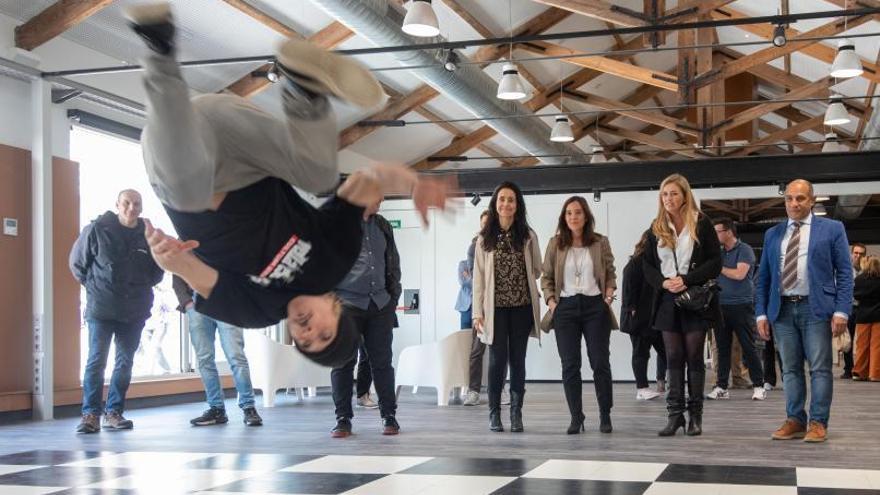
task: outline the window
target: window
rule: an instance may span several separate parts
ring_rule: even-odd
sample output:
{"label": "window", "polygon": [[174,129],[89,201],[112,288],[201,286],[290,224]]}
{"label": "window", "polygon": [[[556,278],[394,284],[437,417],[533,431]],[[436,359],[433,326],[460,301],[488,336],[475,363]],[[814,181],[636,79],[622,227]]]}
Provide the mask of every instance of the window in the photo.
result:
{"label": "window", "polygon": [[[168,232],[175,232],[164,209],[148,183],[143,162],[140,144],[74,125],[70,137],[71,159],[80,163],[80,224],[81,229],[107,210],[114,211],[118,192],[124,189],[134,189],[140,192],[143,198],[143,217],[150,219],[154,225]],[[177,301],[171,286],[171,274],[166,274],[164,280],[154,288],[154,301],[151,318],[147,321],[142,333],[140,345],[135,355],[133,377],[152,377],[183,372],[181,331],[182,327],[180,315],[176,310]],[[88,330],[84,321],[81,330],[81,377],[87,361],[88,349]],[[111,346],[105,374],[108,378],[113,371],[114,350]],[[81,310],[85,310],[86,294],[82,289],[81,298]]]}

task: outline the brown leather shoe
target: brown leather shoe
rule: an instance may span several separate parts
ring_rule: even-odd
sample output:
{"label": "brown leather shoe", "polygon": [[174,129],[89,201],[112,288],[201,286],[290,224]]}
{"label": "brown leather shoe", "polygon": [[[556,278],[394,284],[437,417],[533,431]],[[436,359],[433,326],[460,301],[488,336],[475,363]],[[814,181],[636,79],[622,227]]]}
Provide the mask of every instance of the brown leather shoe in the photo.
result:
{"label": "brown leather shoe", "polygon": [[816,421],[810,421],[808,430],[804,438],[804,442],[814,443],[818,443],[825,442],[827,438],[827,432],[826,427],[822,424]]}
{"label": "brown leather shoe", "polygon": [[782,426],[771,435],[771,438],[775,440],[787,440],[804,438],[806,433],[806,429],[804,425],[797,421],[791,418],[785,420]]}
{"label": "brown leather shoe", "polygon": [[101,428],[100,423],[100,417],[99,415],[87,413],[83,415],[81,423],[77,426],[76,431],[78,433],[90,434],[99,432]]}

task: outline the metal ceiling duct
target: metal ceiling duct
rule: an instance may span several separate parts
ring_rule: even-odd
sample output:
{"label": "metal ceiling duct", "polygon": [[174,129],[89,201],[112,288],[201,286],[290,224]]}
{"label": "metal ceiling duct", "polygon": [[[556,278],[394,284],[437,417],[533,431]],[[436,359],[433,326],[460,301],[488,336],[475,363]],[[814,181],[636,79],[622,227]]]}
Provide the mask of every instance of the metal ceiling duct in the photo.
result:
{"label": "metal ceiling duct", "polygon": [[[496,99],[496,92],[498,83],[477,65],[461,64],[454,73],[443,69],[444,53],[435,49],[393,53],[402,66],[432,65],[436,67],[413,69],[412,74],[425,82],[478,117],[497,117],[511,115],[532,115],[531,111],[521,103]],[[421,42],[435,42],[437,38],[414,38],[407,35],[401,29],[404,16],[389,4],[388,0],[310,0],[316,5],[366,39],[377,46],[398,46]],[[532,155],[569,155],[584,152],[573,144],[552,143],[549,139],[551,128],[538,118],[514,118],[487,121],[488,125]],[[540,160],[548,164],[564,164],[572,160],[567,157],[547,157]],[[459,57],[463,63],[467,59],[460,52]]]}
{"label": "metal ceiling duct", "polygon": [[[871,197],[870,193],[865,195],[848,195],[839,197],[833,212],[833,217],[838,219],[847,220],[858,219]],[[880,149],[880,129],[880,112],[872,112],[870,119],[864,129],[862,137],[871,139],[862,140],[858,151],[874,151]]]}

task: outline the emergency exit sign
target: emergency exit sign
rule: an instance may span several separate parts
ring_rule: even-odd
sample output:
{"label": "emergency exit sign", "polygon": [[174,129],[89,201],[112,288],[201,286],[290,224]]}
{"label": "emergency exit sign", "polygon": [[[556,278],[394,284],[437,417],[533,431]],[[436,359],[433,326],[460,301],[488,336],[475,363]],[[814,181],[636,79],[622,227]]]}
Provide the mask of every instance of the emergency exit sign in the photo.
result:
{"label": "emergency exit sign", "polygon": [[389,222],[393,229],[400,229],[402,228],[402,224],[401,220],[389,220]]}

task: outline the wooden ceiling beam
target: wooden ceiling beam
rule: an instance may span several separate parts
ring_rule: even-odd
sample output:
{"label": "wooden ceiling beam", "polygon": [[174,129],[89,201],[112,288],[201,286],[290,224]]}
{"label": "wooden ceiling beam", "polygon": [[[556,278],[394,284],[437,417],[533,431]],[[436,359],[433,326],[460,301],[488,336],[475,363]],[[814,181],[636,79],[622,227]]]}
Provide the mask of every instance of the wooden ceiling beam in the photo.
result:
{"label": "wooden ceiling beam", "polygon": [[25,50],[32,50],[63,33],[72,27],[84,21],[113,2],[113,0],[59,0],[42,11],[23,24],[15,27],[14,34],[15,46]]}
{"label": "wooden ceiling beam", "polygon": [[[670,91],[677,92],[679,88],[676,77],[663,72],[637,66],[608,57],[602,56],[588,56],[576,57],[561,59],[565,62],[641,83],[656,86]],[[576,55],[579,51],[548,42],[534,42],[522,45],[523,49],[546,56],[567,56]]]}
{"label": "wooden ceiling beam", "polygon": [[652,135],[619,127],[608,125],[599,127],[601,132],[609,134],[653,147],[658,149],[670,151],[677,154],[691,158],[698,158],[701,156],[695,151],[688,150],[681,144],[665,140]]}
{"label": "wooden ceiling beam", "polygon": [[[722,66],[720,70],[702,74],[695,81],[698,88],[719,80],[723,80],[746,71],[758,65],[764,64],[780,57],[819,43],[818,38],[838,35],[844,31],[844,24],[842,20],[836,19],[819,27],[802,33],[798,36],[789,38],[787,43],[781,47],[772,46],[758,51],[752,54],[741,57]],[[871,21],[874,17],[870,15],[854,17],[848,21],[847,30],[851,29]],[[808,38],[811,40],[805,41],[797,41]]]}
{"label": "wooden ceiling beam", "polygon": [[[370,116],[367,120],[392,120],[397,119],[429,101],[439,94],[438,92],[428,85],[421,85],[415,90],[401,97],[393,97],[384,108],[378,112]],[[340,149],[346,148],[372,132],[377,127],[373,126],[363,126],[356,122],[340,133],[339,146]]]}
{"label": "wooden ceiling beam", "polygon": [[[832,64],[837,54],[837,48],[820,42],[799,47],[797,51],[828,64]],[[768,40],[772,39],[775,27],[768,24],[748,24],[736,26],[750,33]],[[880,65],[862,58],[862,65],[865,71],[861,76],[874,82],[880,82]],[[738,19],[749,18],[746,14],[731,8],[713,10],[711,14],[713,19]],[[786,35],[788,40],[796,39],[802,34],[794,28],[786,28]]]}
{"label": "wooden ceiling beam", "polygon": [[[777,109],[791,105],[791,102],[785,101],[769,100],[767,103],[763,103],[749,108],[734,115],[723,122],[714,132],[724,132],[749,122]],[[785,100],[796,99],[810,97],[828,88],[832,81],[831,77],[826,77],[801,87],[783,95],[778,99]]]}
{"label": "wooden ceiling beam", "polygon": [[662,114],[647,110],[639,110],[635,105],[629,105],[624,102],[602,97],[600,96],[579,91],[570,91],[566,93],[571,95],[579,101],[585,104],[607,110],[614,110],[614,113],[650,124],[652,124],[678,132],[696,137],[700,135],[699,131],[685,121],[670,117]]}
{"label": "wooden ceiling beam", "polygon": [[[875,108],[873,95],[876,93],[877,85],[877,81],[872,79],[869,84],[864,103],[866,110],[861,117],[855,133],[857,140],[855,144],[857,149],[861,149],[862,139],[868,120],[871,118]],[[880,50],[878,50],[877,63],[880,63]]]}
{"label": "wooden ceiling beam", "polygon": [[[524,36],[540,34],[556,25],[560,22],[571,16],[571,12],[565,10],[554,8],[549,8],[513,30],[513,36]],[[470,59],[475,62],[490,62],[508,56],[509,44],[503,43],[498,45],[482,46]]]}
{"label": "wooden ceiling beam", "polygon": [[539,3],[608,22],[627,27],[637,27],[646,26],[648,23],[644,20],[625,12],[615,5],[601,0],[533,0]]}
{"label": "wooden ceiling beam", "polygon": [[742,148],[733,151],[727,154],[727,156],[745,156],[752,152],[763,149],[767,145],[774,144],[792,139],[802,133],[810,130],[817,125],[821,125],[824,116],[816,116],[768,135]]}
{"label": "wooden ceiling beam", "polygon": [[[496,131],[485,124],[477,130],[466,135],[454,138],[450,144],[442,149],[432,153],[430,156],[458,156],[465,153],[481,143],[497,135]],[[411,167],[416,170],[429,170],[435,168],[444,162],[438,161],[430,161],[426,158],[414,163]]]}

